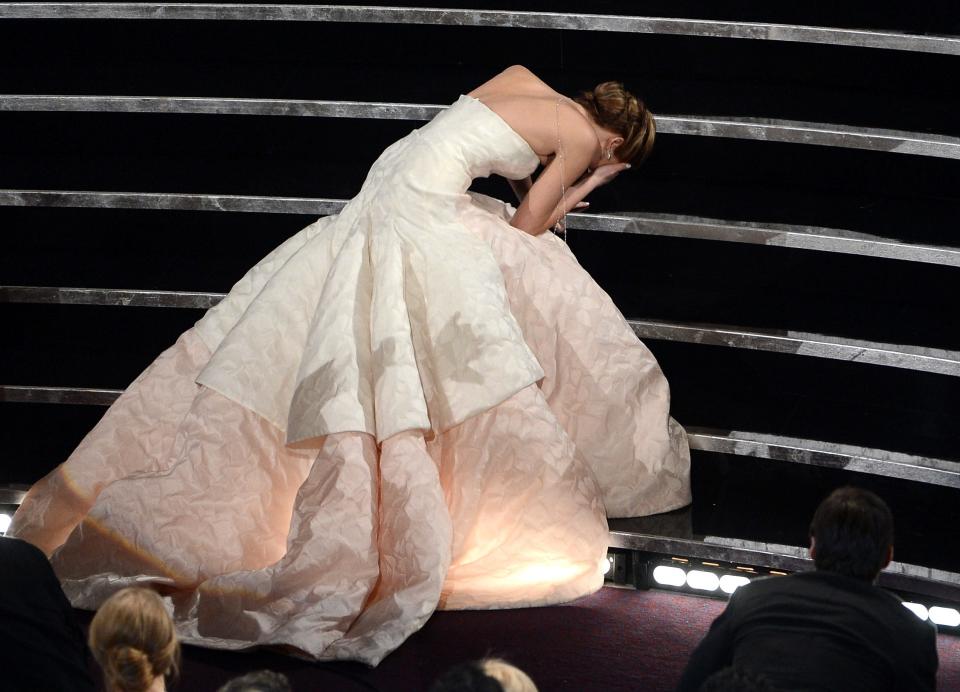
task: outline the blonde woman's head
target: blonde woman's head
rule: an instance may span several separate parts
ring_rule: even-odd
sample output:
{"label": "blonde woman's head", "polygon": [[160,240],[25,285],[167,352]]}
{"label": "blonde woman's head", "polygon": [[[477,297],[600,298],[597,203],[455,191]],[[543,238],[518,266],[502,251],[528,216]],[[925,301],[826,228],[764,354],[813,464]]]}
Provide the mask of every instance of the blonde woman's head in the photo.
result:
{"label": "blonde woman's head", "polygon": [[477,661],[470,661],[453,667],[443,673],[430,688],[430,692],[537,692],[536,686],[528,675],[514,666],[500,659],[494,658],[487,658]]}
{"label": "blonde woman's head", "polygon": [[499,682],[505,692],[537,692],[537,688],[533,681],[525,672],[501,659],[495,658],[488,658],[480,661],[479,665],[485,674]]}
{"label": "blonde woman's head", "polygon": [[120,590],[104,602],[92,620],[89,631],[89,644],[95,658],[103,671],[108,692],[142,692],[148,689],[156,678],[176,674],[179,665],[180,649],[173,623],[159,595],[150,589],[135,587]]}

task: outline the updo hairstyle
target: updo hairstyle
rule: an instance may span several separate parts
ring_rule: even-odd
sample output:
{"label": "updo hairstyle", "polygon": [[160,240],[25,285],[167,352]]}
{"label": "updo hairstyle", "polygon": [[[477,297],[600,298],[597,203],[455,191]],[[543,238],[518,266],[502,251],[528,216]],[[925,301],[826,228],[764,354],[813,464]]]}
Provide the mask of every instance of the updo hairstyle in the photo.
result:
{"label": "updo hairstyle", "polygon": [[486,675],[498,682],[505,692],[538,692],[535,684],[525,672],[501,659],[495,658],[487,658],[480,661],[480,666]]}
{"label": "updo hairstyle", "polygon": [[180,648],[172,621],[158,593],[145,588],[134,587],[121,590],[106,600],[99,609],[91,622],[89,630],[89,644],[93,655],[103,672],[108,692],[145,692],[157,676],[176,675],[179,666]]}
{"label": "updo hairstyle", "polygon": [[655,137],[656,129],[654,117],[642,101],[625,89],[621,82],[609,81],[598,85],[591,91],[583,91],[573,100],[585,108],[597,124],[622,136],[624,141],[615,151],[615,155],[619,161],[638,165],[644,161],[652,149]]}
{"label": "updo hairstyle", "polygon": [[529,676],[521,670],[501,659],[495,658],[487,658],[477,661],[470,661],[456,665],[443,673],[430,688],[430,692],[538,692],[536,686]]}

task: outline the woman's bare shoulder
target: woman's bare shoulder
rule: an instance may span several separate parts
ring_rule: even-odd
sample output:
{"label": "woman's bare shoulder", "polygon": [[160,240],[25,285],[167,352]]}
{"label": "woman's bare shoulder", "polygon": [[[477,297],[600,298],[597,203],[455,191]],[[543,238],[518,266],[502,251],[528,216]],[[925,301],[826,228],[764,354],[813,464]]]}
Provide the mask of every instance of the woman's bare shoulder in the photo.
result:
{"label": "woman's bare shoulder", "polygon": [[506,68],[495,76],[494,79],[504,77],[517,79],[516,78],[536,79],[538,81],[543,82],[533,72],[531,69],[519,64],[515,64]]}
{"label": "woman's bare shoulder", "polygon": [[524,66],[517,64],[508,67],[472,91],[468,95],[478,98],[508,94],[532,96],[536,95],[555,94],[554,90],[530,70]]}
{"label": "woman's bare shoulder", "polygon": [[521,75],[534,78],[539,79],[530,69],[525,66],[519,64],[515,64],[508,67],[500,73],[505,75],[509,74],[514,75]]}
{"label": "woman's bare shoulder", "polygon": [[558,127],[562,128],[562,138],[568,152],[572,149],[580,150],[591,157],[596,144],[596,135],[583,115],[559,106],[565,98],[523,65],[512,65],[467,94],[482,101],[513,129],[525,139],[544,164],[557,149],[558,139]]}

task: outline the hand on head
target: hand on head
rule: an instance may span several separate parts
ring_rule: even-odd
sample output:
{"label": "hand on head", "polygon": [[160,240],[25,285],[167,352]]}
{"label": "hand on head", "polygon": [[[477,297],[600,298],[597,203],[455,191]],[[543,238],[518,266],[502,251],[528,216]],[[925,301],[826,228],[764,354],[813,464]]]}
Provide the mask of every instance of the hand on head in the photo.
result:
{"label": "hand on head", "polygon": [[615,164],[601,165],[594,169],[587,174],[586,182],[594,188],[607,184],[617,177],[621,172],[630,168],[630,164],[626,163],[613,163]]}

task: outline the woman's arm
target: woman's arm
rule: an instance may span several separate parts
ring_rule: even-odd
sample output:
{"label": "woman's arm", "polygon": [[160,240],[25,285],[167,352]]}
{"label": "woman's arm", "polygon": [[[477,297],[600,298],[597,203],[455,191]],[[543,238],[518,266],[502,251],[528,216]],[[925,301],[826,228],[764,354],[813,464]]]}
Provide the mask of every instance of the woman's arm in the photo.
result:
{"label": "woman's arm", "polygon": [[591,162],[596,144],[595,137],[592,132],[574,130],[566,134],[567,143],[563,147],[562,156],[559,152],[542,171],[525,196],[510,224],[532,235],[538,235],[555,225],[557,220],[584,198],[593,188],[589,176],[582,181],[580,180]]}
{"label": "woman's arm", "polygon": [[[630,168],[629,164],[621,163],[600,166],[574,181],[568,186],[564,184],[565,194],[560,188],[560,180],[565,178],[560,176],[560,166],[554,159],[538,178],[524,198],[517,212],[511,220],[511,225],[534,235],[538,235],[548,229],[554,227],[564,215],[574,209],[589,206],[582,200],[595,189],[611,181],[622,171]],[[548,205],[552,202],[553,208],[548,210]]]}

